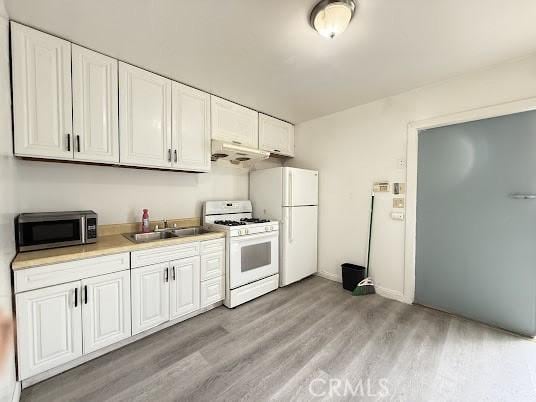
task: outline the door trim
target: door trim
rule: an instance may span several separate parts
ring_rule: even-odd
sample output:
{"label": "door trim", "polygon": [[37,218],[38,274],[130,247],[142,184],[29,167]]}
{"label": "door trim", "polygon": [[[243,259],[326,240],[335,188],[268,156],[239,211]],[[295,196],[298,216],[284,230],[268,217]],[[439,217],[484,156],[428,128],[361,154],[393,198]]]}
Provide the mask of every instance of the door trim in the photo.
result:
{"label": "door trim", "polygon": [[406,199],[405,257],[404,266],[404,286],[403,301],[410,304],[414,302],[415,292],[415,267],[417,202],[418,144],[419,134],[424,134],[423,130],[463,123],[536,110],[536,98],[527,98],[525,99],[488,106],[418,121],[410,122],[407,128],[407,156],[406,179],[407,190]]}

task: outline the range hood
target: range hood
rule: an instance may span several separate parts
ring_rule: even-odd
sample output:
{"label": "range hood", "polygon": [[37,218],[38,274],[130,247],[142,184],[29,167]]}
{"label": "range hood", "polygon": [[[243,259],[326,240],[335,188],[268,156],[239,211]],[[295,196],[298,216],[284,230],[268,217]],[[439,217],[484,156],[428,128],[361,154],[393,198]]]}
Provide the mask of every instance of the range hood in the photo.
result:
{"label": "range hood", "polygon": [[254,160],[259,160],[268,159],[271,153],[253,148],[233,144],[218,140],[212,140],[212,161],[221,160],[227,160],[234,164],[240,164],[238,163]]}

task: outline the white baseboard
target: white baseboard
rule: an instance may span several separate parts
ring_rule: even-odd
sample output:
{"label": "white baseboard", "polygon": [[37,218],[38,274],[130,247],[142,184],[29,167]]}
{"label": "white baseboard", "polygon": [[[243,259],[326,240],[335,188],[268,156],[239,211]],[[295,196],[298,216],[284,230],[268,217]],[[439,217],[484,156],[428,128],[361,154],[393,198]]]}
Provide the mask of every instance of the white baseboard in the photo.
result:
{"label": "white baseboard", "polygon": [[[384,297],[392,299],[408,304],[412,304],[412,301],[407,300],[402,292],[390,289],[375,285],[376,293]],[[342,280],[337,275],[330,272],[324,271],[317,271],[316,275],[323,278],[340,283]]]}
{"label": "white baseboard", "polygon": [[21,394],[21,382],[17,381],[15,384],[15,385],[12,398],[12,402],[19,402]]}
{"label": "white baseboard", "polygon": [[316,275],[324,278],[330,280],[337,282],[342,282],[341,278],[340,278],[335,274],[325,271],[318,271],[316,274]]}
{"label": "white baseboard", "polygon": [[403,293],[401,292],[375,285],[375,289],[378,294],[384,297],[396,300],[405,303],[410,304],[405,298]]}

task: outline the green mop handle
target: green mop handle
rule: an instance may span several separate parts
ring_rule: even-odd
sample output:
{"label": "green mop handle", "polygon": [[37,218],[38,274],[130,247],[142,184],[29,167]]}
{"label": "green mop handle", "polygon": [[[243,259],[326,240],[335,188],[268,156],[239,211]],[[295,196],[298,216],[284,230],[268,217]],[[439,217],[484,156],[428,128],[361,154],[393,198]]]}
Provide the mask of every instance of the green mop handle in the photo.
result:
{"label": "green mop handle", "polygon": [[368,245],[367,260],[366,273],[365,277],[369,277],[370,260],[371,246],[372,229],[373,223],[374,200],[375,198],[374,193],[372,193],[371,202],[370,216],[369,231]]}

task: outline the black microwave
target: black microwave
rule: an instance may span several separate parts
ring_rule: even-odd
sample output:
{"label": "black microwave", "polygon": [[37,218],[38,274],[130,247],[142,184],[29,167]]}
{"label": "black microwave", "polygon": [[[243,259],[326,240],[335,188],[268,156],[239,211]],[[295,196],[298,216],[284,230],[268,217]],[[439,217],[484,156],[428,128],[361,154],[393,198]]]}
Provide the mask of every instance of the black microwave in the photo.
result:
{"label": "black microwave", "polygon": [[15,225],[17,248],[21,252],[92,243],[97,242],[97,214],[92,211],[70,211],[68,212],[26,213],[21,214],[16,218]]}

